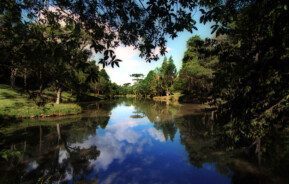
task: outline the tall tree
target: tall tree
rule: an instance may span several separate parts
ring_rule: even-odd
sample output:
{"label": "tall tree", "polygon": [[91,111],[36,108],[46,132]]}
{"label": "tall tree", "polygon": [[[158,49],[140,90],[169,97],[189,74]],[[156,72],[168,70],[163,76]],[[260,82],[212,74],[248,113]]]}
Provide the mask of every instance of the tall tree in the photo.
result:
{"label": "tall tree", "polygon": [[211,47],[213,40],[208,40],[210,39],[203,40],[198,36],[194,36],[187,41],[187,49],[185,52],[183,60],[182,67],[180,70],[178,77],[174,85],[175,89],[180,91],[186,95],[184,101],[199,101],[203,102],[207,100],[212,94],[212,87],[213,73],[215,69],[218,62],[217,54],[215,52],[215,48]]}
{"label": "tall tree", "polygon": [[136,82],[138,82],[143,79],[144,75],[140,73],[133,73],[135,74],[131,74],[130,77],[134,78],[132,80]]}
{"label": "tall tree", "polygon": [[110,92],[110,86],[111,82],[109,76],[105,70],[106,69],[101,69],[98,74],[98,78],[97,81],[96,81],[92,83],[91,84],[92,89],[98,94],[106,94]]}
{"label": "tall tree", "polygon": [[165,57],[163,61],[162,65],[160,69],[160,74],[162,82],[163,88],[165,89],[166,95],[167,96],[171,95],[170,94],[171,88],[176,77],[177,69],[176,71],[176,66],[174,65],[172,57],[171,57],[168,59]]}

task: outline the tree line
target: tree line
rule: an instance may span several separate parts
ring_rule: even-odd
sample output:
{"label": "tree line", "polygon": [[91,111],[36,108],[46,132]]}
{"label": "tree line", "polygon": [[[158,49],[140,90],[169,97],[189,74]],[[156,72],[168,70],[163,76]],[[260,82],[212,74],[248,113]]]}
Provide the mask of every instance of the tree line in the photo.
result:
{"label": "tree line", "polygon": [[183,102],[205,102],[212,100],[213,80],[215,71],[219,60],[216,50],[213,39],[202,39],[198,36],[192,36],[187,42],[187,49],[184,54],[184,58],[182,60],[182,66],[178,73],[172,57],[164,57],[161,67],[150,71],[145,77],[143,74],[132,74],[131,76],[134,82],[133,84],[127,83],[120,87],[120,94],[133,94],[137,96],[151,98],[155,96],[168,96],[173,95],[173,93],[179,92],[183,95]]}
{"label": "tree line", "polygon": [[144,97],[151,98],[155,96],[157,96],[170,95],[177,72],[176,67],[173,62],[172,56],[168,59],[165,57],[163,61],[162,66],[153,70],[149,71],[149,73],[145,76],[142,74],[135,73],[130,75],[133,79],[134,83],[133,84],[127,83],[121,86],[120,87],[120,94],[124,95],[131,94],[132,94],[139,97]]}

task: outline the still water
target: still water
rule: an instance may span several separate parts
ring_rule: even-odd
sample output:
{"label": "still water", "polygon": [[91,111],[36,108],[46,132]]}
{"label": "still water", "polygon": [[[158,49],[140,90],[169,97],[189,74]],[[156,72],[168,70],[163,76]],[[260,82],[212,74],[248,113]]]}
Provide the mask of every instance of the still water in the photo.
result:
{"label": "still water", "polygon": [[131,100],[120,100],[88,105],[85,113],[79,116],[68,117],[44,120],[31,120],[23,122],[23,126],[8,129],[1,139],[1,149],[14,150],[17,158],[6,160],[1,160],[0,179],[0,184],[11,183],[114,183],[118,184],[139,183],[162,183],[166,184],[175,183],[183,184],[188,183],[268,183],[275,182],[285,184],[287,180],[259,167],[255,161],[247,159],[243,154],[235,151],[229,151],[219,148],[214,133],[214,125],[211,119],[211,113],[198,112],[198,107],[192,105],[170,106],[154,102]]}

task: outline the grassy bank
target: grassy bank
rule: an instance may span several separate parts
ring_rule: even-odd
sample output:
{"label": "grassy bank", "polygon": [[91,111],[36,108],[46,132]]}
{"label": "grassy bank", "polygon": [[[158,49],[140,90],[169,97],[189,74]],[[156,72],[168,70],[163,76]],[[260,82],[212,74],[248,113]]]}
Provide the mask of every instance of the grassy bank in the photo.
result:
{"label": "grassy bank", "polygon": [[9,86],[0,84],[0,117],[8,117],[25,118],[36,117],[55,116],[59,116],[71,114],[77,114],[81,112],[81,108],[79,105],[71,103],[56,104],[52,103],[48,103],[45,105],[41,107],[36,105],[35,102],[29,99],[27,94],[21,92],[13,89]]}
{"label": "grassy bank", "polygon": [[179,101],[179,99],[181,95],[181,93],[174,93],[173,95],[167,96],[157,96],[153,97],[153,100],[157,101],[161,101],[165,102],[169,101],[171,102],[178,103]]}

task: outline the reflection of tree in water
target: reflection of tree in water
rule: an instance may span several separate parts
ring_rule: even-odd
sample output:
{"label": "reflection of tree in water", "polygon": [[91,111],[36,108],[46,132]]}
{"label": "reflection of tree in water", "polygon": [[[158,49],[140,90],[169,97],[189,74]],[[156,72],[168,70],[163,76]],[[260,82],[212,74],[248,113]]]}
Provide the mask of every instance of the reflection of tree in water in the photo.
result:
{"label": "reflection of tree in water", "polygon": [[174,139],[175,135],[177,131],[177,128],[174,123],[166,123],[162,124],[156,123],[155,126],[155,128],[162,131],[164,136],[166,140],[169,140],[169,138],[172,142]]}
{"label": "reflection of tree in water", "polygon": [[[74,181],[85,180],[85,175],[90,172],[89,164],[89,160],[93,159],[94,161],[98,157],[100,153],[96,146],[93,146],[89,148],[85,148],[73,147],[69,144],[68,140],[74,140],[75,136],[84,138],[96,132],[92,131],[87,130],[93,128],[93,127],[89,126],[87,128],[83,128],[89,121],[86,120],[84,126],[81,126],[80,130],[83,130],[83,132],[78,129],[75,125],[69,132],[69,136],[65,133],[58,132],[58,143],[56,149],[51,152],[54,152],[52,157],[52,153],[47,153],[47,158],[45,154],[44,156],[49,160],[44,160],[38,164],[44,168],[36,168],[41,170],[46,171],[41,173],[43,175],[39,177],[47,181],[61,181],[70,180]],[[54,162],[51,162],[49,158],[54,158]],[[47,167],[52,169],[48,169],[47,173]],[[97,128],[94,126],[94,130]],[[53,163],[53,165],[48,164]],[[73,135],[73,138],[70,136]],[[59,127],[59,125],[56,126]],[[81,135],[78,134],[81,133]]]}
{"label": "reflection of tree in water", "polygon": [[152,122],[163,122],[167,120],[173,120],[174,117],[178,111],[178,107],[171,106],[164,104],[166,103],[161,103],[149,100],[142,100],[142,101],[135,99],[129,99],[124,101],[124,103],[127,105],[133,105],[138,113],[138,114],[142,113],[143,114]]}
{"label": "reflection of tree in water", "polygon": [[203,118],[207,118],[206,115],[197,115],[195,116],[189,116],[180,118],[176,120],[177,126],[180,132],[181,143],[184,144],[186,149],[189,154],[189,158],[191,163],[198,167],[201,167],[203,163],[207,162],[211,162],[208,153],[212,154],[212,151],[214,151],[216,147],[216,139],[213,138],[211,133],[210,130],[210,124],[206,122],[203,123],[202,120]]}
{"label": "reflection of tree in water", "polygon": [[[262,147],[266,150],[262,155],[260,164],[258,161],[258,156],[247,149],[237,149],[229,143],[224,141],[222,132],[223,128],[215,124],[212,119],[213,115],[210,113],[203,113],[188,115],[183,113],[180,107],[170,106],[157,102],[132,100],[126,103],[134,106],[138,111],[143,113],[154,125],[157,129],[162,131],[166,140],[173,140],[177,131],[179,129],[181,141],[189,155],[189,160],[191,164],[201,169],[206,163],[214,163],[215,170],[224,175],[232,176],[232,183],[289,183],[288,173],[289,163],[289,136],[272,137],[268,138],[272,141]],[[231,146],[231,150],[227,148]]]}
{"label": "reflection of tree in water", "polygon": [[134,113],[132,118],[136,115],[140,115],[144,116],[145,115],[150,121],[150,122],[154,123],[155,128],[162,131],[164,136],[166,140],[170,139],[172,142],[177,131],[177,128],[174,122],[174,119],[177,112],[178,114],[178,107],[171,106],[164,104],[166,103],[161,103],[152,101],[148,101],[144,100],[143,101],[131,99],[132,100],[126,100],[125,103],[131,105],[133,105],[136,109],[135,113]]}
{"label": "reflection of tree in water", "polygon": [[[263,163],[258,163],[258,159],[256,155],[253,155],[246,151],[239,149],[228,150],[224,143],[220,142],[221,139],[218,133],[220,127],[213,128],[214,125],[207,113],[202,115],[186,116],[176,119],[176,125],[180,132],[181,142],[185,147],[188,153],[190,162],[195,166],[200,168],[207,163],[213,163],[217,171],[222,174],[232,176],[232,183],[289,183],[288,177],[289,155],[289,148],[288,144],[289,136],[283,139],[279,138],[272,142],[271,147],[268,147],[267,155],[263,155],[262,159]],[[286,142],[288,146],[285,146]]]}
{"label": "reflection of tree in water", "polygon": [[135,110],[137,111],[133,111],[133,114],[129,117],[135,119],[140,119],[145,117],[145,116],[141,111]]}
{"label": "reflection of tree in water", "polygon": [[[0,183],[18,183],[22,182],[35,183],[50,183],[70,180],[79,182],[87,180],[86,175],[91,172],[90,164],[89,160],[96,160],[100,153],[96,146],[92,146],[88,148],[82,148],[70,146],[76,141],[80,141],[85,139],[91,135],[95,135],[95,131],[97,127],[105,128],[109,118],[108,116],[90,118],[87,117],[67,125],[56,124],[55,126],[47,126],[31,127],[26,130],[18,130],[11,135],[6,137],[4,142],[3,147],[10,147],[10,146],[16,150],[21,150],[21,154],[20,158],[6,161],[4,160],[0,160],[0,164],[9,164],[11,167],[0,168]],[[97,183],[97,176],[94,176],[92,180]],[[13,143],[11,146],[9,142]]]}
{"label": "reflection of tree in water", "polygon": [[142,114],[134,114],[129,117],[135,119],[140,119],[144,117]]}
{"label": "reflection of tree in water", "polygon": [[220,173],[228,174],[229,172],[227,165],[226,166],[227,162],[223,162],[227,159],[224,151],[218,150],[216,144],[217,140],[213,132],[214,130],[212,121],[210,121],[211,115],[210,113],[206,113],[190,115],[182,115],[181,107],[167,105],[163,103],[147,101],[141,101],[130,101],[130,104],[135,106],[136,109],[146,115],[149,120],[153,123],[156,129],[161,130],[166,140],[173,140],[178,129],[180,133],[181,142],[185,147],[189,155],[189,159],[192,164],[197,167],[202,167],[203,163],[220,161],[223,165],[218,165]]}

